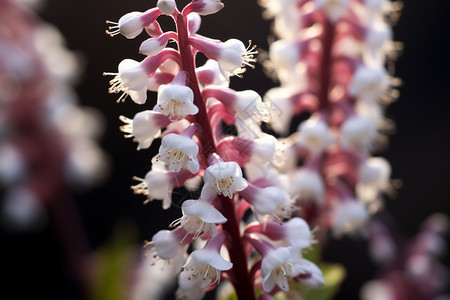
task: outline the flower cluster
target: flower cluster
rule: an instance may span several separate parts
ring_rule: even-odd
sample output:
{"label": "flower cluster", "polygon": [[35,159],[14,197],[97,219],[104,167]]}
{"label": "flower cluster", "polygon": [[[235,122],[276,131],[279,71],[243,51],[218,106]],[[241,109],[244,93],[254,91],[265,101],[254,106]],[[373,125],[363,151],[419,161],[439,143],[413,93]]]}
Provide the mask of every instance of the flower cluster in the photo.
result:
{"label": "flower cluster", "polygon": [[[119,34],[132,39],[145,30],[150,37],[141,44],[139,51],[146,56],[141,62],[125,59],[119,65],[117,73],[104,73],[112,76],[110,93],[122,93],[118,101],[124,101],[129,95],[136,104],[148,105],[147,91],[157,91],[156,103],[150,104],[152,108],[138,113],[132,118],[120,117],[124,124],[120,129],[138,142],[138,150],[148,148],[156,138],[161,138],[159,153],[152,158],[152,169],[142,178],[134,177],[139,182],[132,187],[135,193],[145,195],[148,201],[161,199],[164,210],[171,206],[173,188],[203,183],[199,199],[187,199],[181,204],[182,216],[171,223],[172,230],[161,230],[154,235],[148,245],[153,256],[171,263],[178,274],[177,299],[201,299],[206,291],[212,289],[225,277],[231,282],[239,299],[255,299],[255,289],[262,290],[263,297],[270,297],[279,290],[288,291],[289,285],[298,282],[309,287],[316,287],[324,283],[321,270],[302,256],[303,250],[309,248],[313,239],[309,226],[299,217],[283,223],[292,216],[296,207],[291,196],[270,180],[246,180],[242,168],[248,168],[248,172],[255,172],[253,165],[267,162],[278,165],[283,153],[283,144],[261,130],[260,123],[270,121],[272,106],[252,90],[238,91],[229,88],[230,76],[240,76],[255,60],[255,46],[245,46],[241,41],[233,39],[223,42],[198,35],[202,16],[213,14],[225,6],[218,0],[192,0],[180,12],[174,0],[159,0],[156,7],[143,12],[129,12],[111,25],[107,33],[113,36]],[[176,26],[176,31],[163,31],[157,19],[161,15],[171,16]],[[202,239],[204,246],[188,254],[189,244]],[[197,66],[196,56],[200,52],[209,59],[203,66]],[[249,211],[253,212],[255,222],[246,225],[246,217]],[[227,134],[226,128],[234,127],[236,134]],[[175,47],[168,47],[169,40],[175,42]]]}
{"label": "flower cluster", "polygon": [[445,299],[449,297],[447,284],[449,276],[449,268],[439,260],[445,255],[447,245],[444,236],[448,234],[449,224],[448,216],[439,213],[430,216],[424,221],[418,234],[409,241],[399,232],[393,220],[386,218],[379,218],[370,222],[369,227],[370,237],[369,241],[370,251],[374,261],[381,265],[381,271],[378,279],[367,282],[361,290],[361,299],[365,300],[380,299],[394,299],[398,300],[415,299]]}
{"label": "flower cluster", "polygon": [[[2,210],[4,223],[10,230],[32,230],[40,227],[47,213],[56,214],[55,207],[63,205],[73,192],[69,188],[84,188],[92,186],[104,177],[107,169],[105,155],[98,145],[97,140],[102,132],[102,125],[99,113],[95,110],[79,106],[73,91],[74,78],[81,72],[77,56],[66,48],[64,39],[56,28],[43,22],[19,1],[13,0],[0,1],[0,80],[0,186],[5,193]],[[66,217],[59,214],[58,219]]]}
{"label": "flower cluster", "polygon": [[[264,178],[274,178],[274,172],[285,178],[278,184],[286,188],[302,209],[299,214],[312,226],[319,225],[321,236],[330,229],[336,236],[362,230],[370,215],[382,207],[382,194],[394,191],[389,162],[380,157],[372,157],[372,153],[382,146],[393,126],[383,115],[383,108],[398,96],[395,87],[399,82],[386,67],[395,59],[401,46],[393,41],[391,25],[398,17],[400,5],[391,1],[347,0],[263,0],[267,16],[274,18],[274,30],[279,39],[270,45],[269,59],[266,63],[279,80],[281,86],[268,90],[264,100],[272,103],[272,129],[287,138],[282,139],[285,144],[284,163],[280,166],[267,165],[267,169],[257,176]],[[292,126],[298,126],[296,131],[287,137]],[[299,125],[290,121],[303,118]]]}

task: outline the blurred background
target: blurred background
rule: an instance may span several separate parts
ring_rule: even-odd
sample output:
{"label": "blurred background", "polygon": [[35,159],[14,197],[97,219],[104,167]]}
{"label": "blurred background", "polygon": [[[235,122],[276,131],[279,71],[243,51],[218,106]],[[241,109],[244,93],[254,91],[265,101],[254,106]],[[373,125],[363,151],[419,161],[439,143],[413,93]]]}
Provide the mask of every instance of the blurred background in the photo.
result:
{"label": "blurred background", "polygon": [[[100,139],[100,145],[109,156],[110,172],[108,177],[92,188],[74,191],[75,205],[71,210],[81,224],[87,247],[98,255],[115,259],[112,268],[121,268],[123,264],[114,249],[138,249],[160,229],[165,229],[181,212],[176,205],[164,212],[159,201],[143,205],[144,197],[133,195],[130,186],[134,175],[143,177],[150,168],[153,155],[157,149],[155,145],[147,150],[136,151],[137,144],[124,138],[119,130],[121,114],[130,118],[139,111],[153,107],[156,98],[152,94],[145,106],[138,106],[128,99],[125,103],[116,104],[117,95],[107,94],[109,78],[101,76],[103,72],[116,72],[118,63],[125,58],[143,60],[137,51],[145,36],[140,36],[134,40],[127,40],[121,36],[111,38],[105,34],[105,20],[116,21],[127,12],[145,10],[155,5],[157,0],[94,0],[45,0],[38,12],[43,21],[56,25],[66,39],[67,47],[79,55],[84,69],[75,87],[81,104],[97,109],[103,114],[105,130]],[[394,39],[404,43],[405,49],[396,65],[396,75],[403,80],[400,99],[388,108],[387,117],[395,121],[397,129],[385,151],[379,154],[392,163],[393,177],[404,182],[395,199],[387,199],[386,208],[396,220],[401,231],[410,237],[419,229],[420,223],[433,213],[440,212],[450,216],[450,159],[449,116],[450,46],[448,40],[450,2],[445,0],[406,0],[402,16],[394,29]],[[70,235],[71,230],[55,228],[52,218],[48,218],[42,226],[30,232],[16,232],[6,225],[2,227],[2,272],[5,278],[3,293],[11,295],[10,299],[24,299],[32,296],[44,299],[81,299],[82,295],[67,261],[67,249],[61,244],[61,235]],[[250,40],[264,50],[268,49],[267,37],[270,32],[270,22],[261,18],[261,8],[252,0],[223,0],[225,8],[217,14],[203,18],[200,33],[206,36],[223,40],[235,38],[245,41]],[[377,267],[368,258],[366,242],[362,239],[345,238],[338,241],[332,240],[325,252],[325,261],[344,263],[347,268],[347,277],[336,299],[358,299],[359,289],[364,282],[376,276]],[[243,79],[233,78],[230,86],[237,90],[253,89],[262,94],[277,84],[267,78],[258,64],[256,69],[246,71]],[[448,265],[450,261],[448,254],[443,261]],[[179,1],[179,8],[188,1]]]}

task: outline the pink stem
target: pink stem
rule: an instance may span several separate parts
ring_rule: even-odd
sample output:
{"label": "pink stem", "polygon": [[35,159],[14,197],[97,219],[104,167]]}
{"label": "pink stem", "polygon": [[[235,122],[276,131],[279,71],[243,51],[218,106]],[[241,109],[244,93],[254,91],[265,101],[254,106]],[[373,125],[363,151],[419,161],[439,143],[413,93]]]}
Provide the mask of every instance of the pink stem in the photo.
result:
{"label": "pink stem", "polygon": [[[186,20],[182,14],[178,14],[175,18],[179,38],[178,43],[182,61],[181,68],[187,73],[186,85],[190,87],[194,94],[194,104],[198,107],[199,111],[195,117],[195,121],[200,125],[196,134],[200,141],[206,161],[216,153],[217,151],[214,141],[212,129],[210,125],[205,103],[203,99],[200,91],[195,69],[195,58],[189,42]],[[239,229],[239,223],[236,217],[233,200],[220,195],[217,202],[220,210],[228,221],[222,225],[224,231],[228,233],[226,243],[233,267],[230,273],[231,281],[235,288],[239,300],[250,300],[255,299],[254,290],[249,275],[247,267],[247,258],[244,251],[244,246]]]}

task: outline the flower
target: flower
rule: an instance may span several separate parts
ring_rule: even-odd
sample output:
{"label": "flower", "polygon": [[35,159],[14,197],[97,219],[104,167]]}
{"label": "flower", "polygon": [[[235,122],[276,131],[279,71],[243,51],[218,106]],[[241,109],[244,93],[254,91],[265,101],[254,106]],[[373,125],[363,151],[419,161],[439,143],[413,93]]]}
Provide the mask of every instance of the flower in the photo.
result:
{"label": "flower", "polygon": [[273,186],[262,188],[250,184],[247,188],[240,192],[240,195],[254,207],[255,213],[259,216],[271,216],[280,222],[284,219],[290,218],[295,207],[294,206],[288,193],[284,191],[277,187]]}
{"label": "flower", "polygon": [[196,69],[197,76],[200,82],[206,85],[211,85],[218,86],[226,88],[229,84],[229,80],[221,72],[218,63],[212,59],[208,59],[204,65]]}
{"label": "flower", "polygon": [[358,169],[358,183],[356,187],[357,194],[359,198],[363,201],[369,202],[376,199],[380,191],[385,191],[389,189],[390,185],[389,181],[391,173],[391,167],[387,160],[383,158],[379,157],[370,157],[360,165]]}
{"label": "flower", "polygon": [[135,103],[140,104],[145,104],[147,97],[147,86],[149,82],[148,76],[144,69],[139,62],[131,59],[125,59],[119,64],[118,69],[118,73],[104,73],[104,75],[116,75],[110,82],[111,86],[108,91],[111,93],[118,93],[123,92],[117,101],[118,102],[124,101],[129,94]]}
{"label": "flower", "polygon": [[274,241],[278,241],[282,240],[282,245],[291,246],[297,249],[301,249],[308,248],[314,242],[311,231],[306,221],[298,217],[294,217],[288,221],[281,224],[277,222],[267,221],[263,223],[259,223],[255,222],[247,226],[245,230],[245,234],[262,234]]}
{"label": "flower", "polygon": [[162,51],[166,46],[168,42],[171,37],[171,33],[166,33],[154,38],[151,38],[145,40],[145,41],[141,43],[139,50],[140,53],[149,56],[155,55]]}
{"label": "flower", "polygon": [[301,123],[298,128],[299,137],[297,143],[308,150],[313,154],[318,155],[325,151],[332,142],[333,140],[332,136],[327,125],[324,121],[317,119],[310,118],[310,119],[306,121]]}
{"label": "flower", "polygon": [[310,247],[313,240],[312,234],[310,229],[308,225],[304,219],[297,217],[290,219],[282,225],[284,229],[284,238],[289,242],[290,246],[293,246],[294,248],[301,249]]}
{"label": "flower", "polygon": [[183,185],[186,180],[190,178],[192,174],[188,171],[172,172],[168,172],[165,168],[164,164],[157,163],[152,165],[152,169],[146,174],[144,179],[136,177],[132,179],[140,181],[140,183],[131,187],[134,191],[135,194],[147,195],[147,199],[144,204],[149,202],[155,199],[159,199],[163,200],[163,209],[168,209],[171,204],[171,194],[174,187]]}
{"label": "flower", "polygon": [[382,91],[385,90],[387,84],[388,76],[383,68],[377,67],[359,67],[355,72],[348,88],[349,94],[353,96],[357,96],[364,100],[372,102],[376,101],[380,96]]}
{"label": "flower", "polygon": [[272,291],[276,284],[282,291],[289,291],[289,285],[287,279],[288,277],[295,278],[301,275],[300,279],[303,276],[315,279],[308,283],[312,285],[314,284],[318,286],[324,284],[323,276],[320,270],[314,264],[307,260],[302,258],[299,251],[292,247],[279,247],[268,252],[263,258],[261,266],[261,275],[263,278],[263,287],[264,291],[268,292]]}
{"label": "flower", "polygon": [[199,150],[198,146],[191,138],[176,134],[171,133],[163,137],[160,148],[159,149],[159,153],[152,159],[152,163],[156,163],[159,161],[163,161],[168,167],[170,172],[178,172],[183,169],[189,170],[192,174],[196,174],[199,170],[200,165],[197,159],[197,155]]}
{"label": "flower", "polygon": [[279,40],[274,42],[270,46],[270,59],[273,64],[273,67],[277,75],[281,82],[286,83],[291,82],[296,79],[293,75],[296,66],[299,61],[300,55],[300,47],[298,47],[296,43],[288,42],[284,40]]}
{"label": "flower", "polygon": [[293,174],[291,181],[290,188],[290,193],[293,197],[298,198],[301,200],[312,201],[316,202],[318,204],[322,204],[324,201],[325,187],[321,175],[316,171],[304,168],[301,168]]}
{"label": "flower", "polygon": [[221,213],[208,202],[201,199],[197,200],[187,200],[183,202],[182,206],[182,210],[183,216],[180,218],[173,221],[170,226],[172,227],[180,225],[182,227],[190,234],[194,234],[193,238],[196,239],[201,233],[211,232],[214,236],[217,232],[215,224],[224,224],[227,220]]}
{"label": "flower", "polygon": [[224,234],[221,234],[209,240],[203,249],[193,251],[188,258],[179,277],[179,284],[182,289],[190,289],[200,282],[200,288],[204,288],[219,283],[220,279],[221,271],[226,271],[232,268],[233,264],[227,261],[220,255],[219,251],[225,238]]}
{"label": "flower", "polygon": [[181,119],[189,115],[194,115],[198,113],[198,108],[193,104],[194,96],[192,91],[189,87],[175,84],[169,85],[161,85],[158,90],[158,94],[157,103],[153,109],[169,117],[173,122]]}
{"label": "flower", "polygon": [[368,150],[374,142],[377,135],[377,131],[374,120],[372,118],[364,117],[352,116],[343,123],[341,127],[341,144],[343,148],[352,148]]}
{"label": "flower", "polygon": [[175,0],[158,0],[157,5],[158,9],[164,14],[168,15],[172,15],[175,12],[176,6]]}
{"label": "flower", "polygon": [[134,137],[138,144],[137,150],[144,149],[148,148],[152,143],[154,139],[160,136],[161,132],[161,128],[168,126],[171,122],[168,118],[160,113],[153,111],[147,110],[138,113],[131,119],[121,116],[120,115],[119,119],[126,124],[120,127],[121,131],[127,133],[126,138]]}
{"label": "flower", "polygon": [[109,27],[109,30],[113,29],[113,31],[107,31],[105,32],[111,36],[114,36],[120,34],[124,35],[126,38],[131,39],[135,37],[141,33],[143,29],[144,25],[141,19],[142,14],[144,13],[135,11],[126,14],[120,18],[118,22],[107,21],[108,24],[112,24],[114,25]]}
{"label": "flower", "polygon": [[203,199],[209,199],[215,195],[221,194],[226,197],[232,198],[234,193],[244,190],[248,185],[247,181],[243,178],[242,171],[238,164],[235,162],[218,162],[206,168],[204,175],[204,181],[205,183],[201,193]]}
{"label": "flower", "polygon": [[163,199],[163,208],[166,209],[170,207],[171,201],[171,191],[173,190],[173,186],[171,183],[171,178],[170,174],[166,171],[164,167],[159,164],[153,164],[152,169],[145,175],[145,179],[134,177],[135,180],[141,181],[141,183],[131,187],[134,191],[135,194],[142,194],[147,196],[148,198],[146,202],[151,201],[154,199]]}
{"label": "flower", "polygon": [[340,20],[347,11],[349,7],[349,0],[316,0],[314,1],[316,8],[321,9],[322,9],[332,23],[335,23]]}
{"label": "flower", "polygon": [[13,183],[22,179],[27,174],[26,167],[26,163],[19,150],[12,145],[4,142],[0,144],[0,185],[7,185]]}
{"label": "flower", "polygon": [[369,215],[366,206],[362,203],[355,200],[345,200],[337,206],[333,212],[333,222],[332,227],[333,233],[337,238],[344,234],[353,232],[358,229],[360,229],[365,224],[368,219]]}
{"label": "flower", "polygon": [[216,13],[224,7],[224,4],[219,0],[192,0],[188,7],[189,8],[189,12],[195,12],[201,15],[207,15]]}
{"label": "flower", "polygon": [[220,53],[217,59],[218,63],[224,74],[230,75],[235,75],[240,76],[245,70],[245,66],[254,67],[251,63],[256,62],[254,55],[259,52],[253,50],[257,47],[255,46],[251,47],[250,45],[246,48],[242,42],[236,39],[229,39],[222,44]]}
{"label": "flower", "polygon": [[188,235],[182,228],[178,228],[172,231],[168,230],[162,230],[158,231],[154,236],[153,234],[152,240],[149,244],[152,248],[150,251],[154,252],[158,257],[173,264],[175,271],[178,272],[181,270],[182,266],[186,261],[187,257],[186,251],[187,245],[185,247],[183,244],[183,240],[180,239]]}
{"label": "flower", "polygon": [[133,39],[143,31],[144,27],[150,26],[156,19],[161,13],[161,12],[158,8],[148,9],[145,13],[135,11],[126,14],[120,18],[118,22],[107,21],[107,24],[112,24],[106,32],[111,37],[116,35],[121,34],[129,39]]}
{"label": "flower", "polygon": [[271,103],[271,120],[270,124],[273,130],[284,135],[287,135],[293,114],[293,106],[290,98],[292,91],[288,88],[284,88],[279,87],[270,89],[265,95],[264,98],[264,102]]}
{"label": "flower", "polygon": [[259,94],[252,90],[244,90],[236,93],[236,99],[233,106],[235,110],[237,117],[243,120],[252,119],[255,123],[259,124],[262,122],[269,122],[271,114],[270,111],[270,103],[266,102],[262,102],[262,100]]}
{"label": "flower", "polygon": [[191,45],[198,50],[206,55],[208,58],[216,60],[223,75],[228,78],[232,75],[236,75],[240,77],[243,72],[245,72],[245,66],[255,67],[251,64],[257,61],[254,56],[259,52],[255,51],[256,46],[252,46],[250,45],[246,48],[242,42],[236,39],[231,39],[222,43],[213,41],[197,35],[195,36],[191,36],[189,40]]}

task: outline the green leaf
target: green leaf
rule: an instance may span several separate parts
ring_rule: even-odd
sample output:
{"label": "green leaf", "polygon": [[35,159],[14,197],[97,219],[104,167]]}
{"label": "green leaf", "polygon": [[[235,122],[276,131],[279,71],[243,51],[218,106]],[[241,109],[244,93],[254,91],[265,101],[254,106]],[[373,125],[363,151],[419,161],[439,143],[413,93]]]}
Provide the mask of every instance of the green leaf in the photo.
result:
{"label": "green leaf", "polygon": [[93,278],[91,285],[91,299],[100,300],[122,300],[128,298],[127,289],[128,276],[132,266],[137,251],[135,246],[136,236],[136,229],[134,225],[127,222],[120,222],[117,226],[111,239],[104,245],[99,248],[94,255],[92,272]]}

